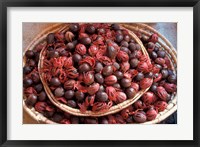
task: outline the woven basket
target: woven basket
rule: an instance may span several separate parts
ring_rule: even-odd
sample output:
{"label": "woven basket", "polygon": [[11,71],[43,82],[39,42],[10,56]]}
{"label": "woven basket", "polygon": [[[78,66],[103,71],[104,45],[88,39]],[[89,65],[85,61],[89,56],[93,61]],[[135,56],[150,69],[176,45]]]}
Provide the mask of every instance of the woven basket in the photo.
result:
{"label": "woven basket", "polygon": [[[73,115],[79,116],[83,116],[98,117],[107,115],[112,114],[118,112],[134,103],[136,101],[151,87],[149,86],[148,88],[140,90],[134,97],[123,102],[119,104],[113,106],[109,109],[105,111],[95,111],[97,112],[92,111],[88,111],[82,112],[78,109],[72,108],[58,101],[53,94],[47,83],[44,79],[44,73],[42,73],[43,61],[46,51],[45,47],[41,52],[38,67],[41,80],[43,84],[45,90],[51,102],[57,107],[64,111]],[[129,34],[141,47],[143,54],[147,56],[148,58],[148,54],[143,44],[137,36],[132,32],[125,28],[121,26],[121,29],[127,30],[129,33]],[[66,23],[66,29],[63,31],[67,31],[67,29],[68,25]],[[45,33],[42,35],[46,36],[47,34]]]}
{"label": "woven basket", "polygon": [[[145,24],[135,23],[137,24],[122,24],[122,26],[132,31],[137,33],[138,32],[142,33],[144,35],[149,36],[153,33],[157,33],[159,37],[158,45],[162,46],[165,50],[170,60],[172,65],[175,72],[177,71],[176,67],[177,63],[176,56],[177,56],[176,51],[169,41],[162,35],[154,29],[149,26]],[[177,99],[176,95],[172,95],[172,100],[167,104],[169,104],[165,111],[160,112],[154,120],[143,123],[144,124],[153,124],[158,123],[165,119],[172,114],[177,110]],[[42,35],[43,34],[47,34],[51,32],[54,32],[65,29],[65,24],[61,25],[59,24],[55,24],[57,25],[54,25],[50,28],[48,28],[45,30],[32,41],[25,51],[29,49],[30,50],[32,50],[34,47],[36,45],[44,40],[46,36]],[[42,115],[33,108],[28,108],[23,99],[23,107],[26,112],[34,119],[39,123],[45,123],[50,124],[55,123]],[[25,64],[25,59],[24,62]]]}

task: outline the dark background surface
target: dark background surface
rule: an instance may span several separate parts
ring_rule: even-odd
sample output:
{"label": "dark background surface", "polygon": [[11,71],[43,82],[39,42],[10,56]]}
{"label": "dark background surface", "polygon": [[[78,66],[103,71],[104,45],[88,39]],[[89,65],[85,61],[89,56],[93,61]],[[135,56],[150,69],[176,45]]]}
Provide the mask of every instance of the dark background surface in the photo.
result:
{"label": "dark background surface", "polygon": [[[25,50],[28,45],[35,36],[42,31],[47,27],[53,24],[54,23],[23,23],[23,50]],[[154,28],[167,38],[177,50],[177,24],[175,23],[146,23],[149,25]],[[165,120],[160,123],[162,124],[176,124],[177,122],[177,112],[176,112],[170,116]],[[32,118],[24,111],[23,114],[23,124],[34,124],[39,123],[36,121]]]}

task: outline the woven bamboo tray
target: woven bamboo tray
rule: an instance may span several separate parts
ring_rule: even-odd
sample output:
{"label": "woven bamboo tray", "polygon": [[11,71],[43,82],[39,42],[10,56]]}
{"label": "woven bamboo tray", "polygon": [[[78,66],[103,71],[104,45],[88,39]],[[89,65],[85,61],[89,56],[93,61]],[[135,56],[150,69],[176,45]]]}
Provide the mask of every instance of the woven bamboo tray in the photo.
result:
{"label": "woven bamboo tray", "polygon": [[[42,73],[43,63],[44,56],[46,52],[46,51],[45,47],[41,52],[40,54],[40,58],[38,66],[40,77],[43,84],[45,90],[51,102],[57,107],[64,111],[73,115],[79,116],[83,116],[98,117],[107,115],[111,114],[116,113],[127,107],[131,105],[141,97],[150,87],[150,85],[148,88],[140,90],[134,97],[123,102],[119,104],[113,106],[109,109],[105,111],[96,111],[96,112],[87,110],[89,111],[82,112],[78,109],[72,108],[58,101],[53,94],[49,87],[47,83],[44,79],[44,73]],[[143,44],[139,38],[132,32],[125,28],[121,26],[121,29],[127,30],[129,33],[129,34],[141,47],[143,54],[149,57],[149,56]],[[68,27],[67,23],[66,25],[66,29],[62,31],[67,31]],[[44,33],[43,35],[45,36],[48,34]]]}
{"label": "woven bamboo tray", "polygon": [[[177,72],[177,66],[176,68],[177,63],[176,56],[177,56],[176,51],[175,49],[167,39],[162,35],[154,29],[149,26],[145,24],[135,23],[137,24],[132,24],[126,25],[128,24],[122,24],[122,26],[131,30],[135,32],[139,32],[147,36],[149,36],[153,33],[157,33],[159,37],[159,39],[158,44],[164,48],[173,66],[175,72]],[[177,97],[176,95],[172,95],[172,100],[167,104],[169,104],[167,108],[163,111],[158,114],[155,120],[149,121],[142,124],[155,124],[160,122],[165,119],[172,114],[177,110]],[[26,112],[34,119],[39,123],[46,123],[50,124],[55,123],[36,111],[35,110],[34,108],[28,108],[23,99],[23,107]],[[42,35],[38,35],[30,44],[27,48],[26,50],[30,49],[31,51],[37,43],[42,42],[45,38],[45,36],[42,37]],[[55,24],[57,25],[52,26],[52,29],[48,28],[42,32],[45,33],[56,32],[56,30],[53,31],[53,28],[57,28],[57,31],[65,26],[59,26],[59,24]],[[24,62],[25,64],[25,59]],[[40,42],[39,40],[40,38]]]}

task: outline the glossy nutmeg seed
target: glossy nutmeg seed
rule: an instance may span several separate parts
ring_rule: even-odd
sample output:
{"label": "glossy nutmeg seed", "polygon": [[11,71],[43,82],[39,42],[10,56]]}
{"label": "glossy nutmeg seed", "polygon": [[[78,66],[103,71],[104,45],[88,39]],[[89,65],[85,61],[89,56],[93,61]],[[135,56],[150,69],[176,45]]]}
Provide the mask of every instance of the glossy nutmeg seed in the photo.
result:
{"label": "glossy nutmeg seed", "polygon": [[120,30],[120,28],[119,24],[115,23],[111,25],[111,28],[116,31],[119,30]]}
{"label": "glossy nutmeg seed", "polygon": [[124,74],[120,71],[116,71],[114,74],[117,78],[119,80],[123,78]]}
{"label": "glossy nutmeg seed", "polygon": [[125,92],[127,96],[128,99],[130,99],[134,97],[136,93],[135,89],[131,87],[127,88]]}
{"label": "glossy nutmeg seed", "polygon": [[106,92],[100,92],[100,91],[96,93],[96,100],[99,102],[106,102],[108,100],[108,96]]}
{"label": "glossy nutmeg seed", "polygon": [[157,53],[158,57],[163,58],[164,58],[166,54],[164,50],[159,50]]}
{"label": "glossy nutmeg seed", "polygon": [[157,85],[156,84],[152,84],[151,88],[150,89],[151,91],[155,93],[157,90]]}
{"label": "glossy nutmeg seed", "polygon": [[81,38],[80,42],[85,45],[90,45],[92,41],[91,40],[89,37],[85,37]]}
{"label": "glossy nutmeg seed", "polygon": [[68,100],[67,103],[68,106],[74,108],[78,107],[77,106],[77,103],[73,100]]}
{"label": "glossy nutmeg seed", "polygon": [[32,79],[26,78],[23,80],[23,85],[24,87],[28,87],[32,85],[33,83]]}
{"label": "glossy nutmeg seed", "polygon": [[169,74],[167,69],[163,69],[161,70],[162,78],[165,79],[167,78]]}
{"label": "glossy nutmeg seed", "polygon": [[27,52],[26,50],[25,56],[30,59],[33,58],[34,58],[35,54],[32,50],[28,50]]}
{"label": "glossy nutmeg seed", "polygon": [[96,72],[98,72],[102,71],[103,67],[102,63],[98,62],[96,62],[95,69]]}
{"label": "glossy nutmeg seed", "polygon": [[54,93],[56,97],[62,97],[64,94],[64,89],[61,87],[59,87],[55,89]]}
{"label": "glossy nutmeg seed", "polygon": [[102,73],[104,76],[108,76],[112,74],[113,72],[113,67],[110,65],[108,65],[104,67],[102,71]]}
{"label": "glossy nutmeg seed", "polygon": [[136,50],[141,50],[141,46],[138,44],[136,44]]}
{"label": "glossy nutmeg seed", "polygon": [[122,40],[120,44],[122,47],[126,47],[126,49],[129,45],[127,41],[123,40],[123,42]]}
{"label": "glossy nutmeg seed", "polygon": [[51,33],[47,35],[47,43],[50,44],[54,43],[55,39],[55,37],[54,33]]}
{"label": "glossy nutmeg seed", "polygon": [[107,51],[108,57],[111,57],[109,58],[114,59],[117,55],[117,51],[113,46],[109,46],[107,47]]}
{"label": "glossy nutmeg seed", "polygon": [[133,105],[136,110],[138,109],[142,109],[143,107],[143,102],[141,100],[137,100]]}
{"label": "glossy nutmeg seed", "polygon": [[36,65],[36,61],[32,59],[31,58],[28,62],[28,65],[32,67],[35,67]]}
{"label": "glossy nutmeg seed", "polygon": [[119,34],[117,34],[116,37],[116,42],[120,43],[123,39],[123,35]]}
{"label": "glossy nutmeg seed", "polygon": [[35,84],[39,83],[40,82],[40,78],[38,73],[33,73],[32,75],[31,73],[31,78]]}
{"label": "glossy nutmeg seed", "polygon": [[134,43],[130,43],[129,46],[129,50],[130,48],[131,52],[134,52],[136,49],[136,44]]}
{"label": "glossy nutmeg seed", "polygon": [[32,67],[28,66],[24,66],[23,69],[23,74],[28,74],[32,71]]}
{"label": "glossy nutmeg seed", "polygon": [[140,72],[140,74],[139,72],[135,78],[137,82],[138,81],[139,81],[143,79],[144,78],[144,74]]}
{"label": "glossy nutmeg seed", "polygon": [[113,68],[115,68],[115,70],[119,70],[120,68],[120,64],[116,62],[113,63]]}
{"label": "glossy nutmeg seed", "polygon": [[71,50],[75,49],[75,45],[71,42],[68,42],[70,43],[67,43],[66,48],[67,51],[73,51]]}
{"label": "glossy nutmeg seed", "polygon": [[75,93],[75,97],[78,102],[82,102],[85,98],[85,94],[84,93],[80,91],[76,91]]}
{"label": "glossy nutmeg seed", "polygon": [[118,89],[122,88],[121,87],[119,83],[115,83],[114,85],[113,83],[113,87]]}
{"label": "glossy nutmeg seed", "polygon": [[85,30],[86,32],[86,33],[90,34],[94,34],[96,30],[94,26],[92,25],[88,25]]}
{"label": "glossy nutmeg seed", "polygon": [[61,83],[59,79],[55,77],[56,78],[52,78],[50,81],[50,85],[52,86],[56,86],[57,87],[61,85]]}
{"label": "glossy nutmeg seed", "polygon": [[125,88],[127,88],[131,86],[131,79],[126,78],[122,78],[120,84],[121,82],[121,86]]}
{"label": "glossy nutmeg seed", "polygon": [[69,26],[69,30],[73,32],[74,32],[74,33],[79,31],[79,24],[77,22],[76,24],[72,24]]}
{"label": "glossy nutmeg seed", "polygon": [[67,100],[69,100],[73,98],[75,94],[76,93],[72,90],[68,90],[64,93],[66,94],[64,95]]}
{"label": "glossy nutmeg seed", "polygon": [[97,73],[95,75],[95,81],[100,84],[103,84],[104,83],[104,79],[102,75],[103,74]]}
{"label": "glossy nutmeg seed", "polygon": [[45,92],[46,91],[41,91],[43,92],[40,92],[38,97],[39,101],[45,101],[47,96]]}
{"label": "glossy nutmeg seed", "polygon": [[83,73],[81,72],[87,72],[91,70],[91,66],[89,64],[85,63],[84,63],[80,65],[79,68],[79,72]]}
{"label": "glossy nutmeg seed", "polygon": [[139,62],[139,60],[135,58],[134,58],[130,60],[130,64],[131,68],[136,68]]}
{"label": "glossy nutmeg seed", "polygon": [[154,60],[158,57],[157,53],[153,51],[150,56],[152,56],[150,57]]}
{"label": "glossy nutmeg seed", "polygon": [[78,62],[82,60],[82,56],[80,54],[76,53],[72,56],[72,58],[74,63],[80,63]]}
{"label": "glossy nutmeg seed", "polygon": [[149,42],[147,45],[147,48],[150,49],[154,49],[155,45],[153,42]]}
{"label": "glossy nutmeg seed", "polygon": [[176,83],[177,82],[177,78],[176,75],[171,75],[166,79],[171,83]]}
{"label": "glossy nutmeg seed", "polygon": [[36,93],[40,93],[43,89],[43,85],[40,83],[36,85],[35,84],[34,89],[38,92]]}
{"label": "glossy nutmeg seed", "polygon": [[37,101],[37,96],[35,94],[31,94],[27,97],[26,101],[25,101],[28,106],[34,106]]}
{"label": "glossy nutmeg seed", "polygon": [[100,124],[108,124],[109,123],[107,118],[103,117],[102,119],[101,117]]}
{"label": "glossy nutmeg seed", "polygon": [[105,91],[105,87],[102,85],[101,84],[98,91],[104,92]]}
{"label": "glossy nutmeg seed", "polygon": [[127,47],[123,47],[123,46],[119,49],[122,51],[127,52],[125,53],[130,54],[131,53],[129,49]]}

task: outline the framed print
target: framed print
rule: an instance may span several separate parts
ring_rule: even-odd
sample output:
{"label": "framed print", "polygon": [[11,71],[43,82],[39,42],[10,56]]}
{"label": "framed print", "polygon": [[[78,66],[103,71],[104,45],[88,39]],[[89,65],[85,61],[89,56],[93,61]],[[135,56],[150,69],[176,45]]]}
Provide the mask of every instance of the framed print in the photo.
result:
{"label": "framed print", "polygon": [[1,1],[1,53],[1,112],[1,146],[17,146],[37,146],[47,146],[51,145],[60,146],[98,146],[102,145],[129,146],[162,146],[173,146],[177,145],[186,146],[198,146],[199,122],[198,102],[199,70],[198,66],[199,28],[199,1],[153,1],[149,2],[143,1],[101,1],[51,1],[37,1],[26,2],[22,0],[16,1]]}

